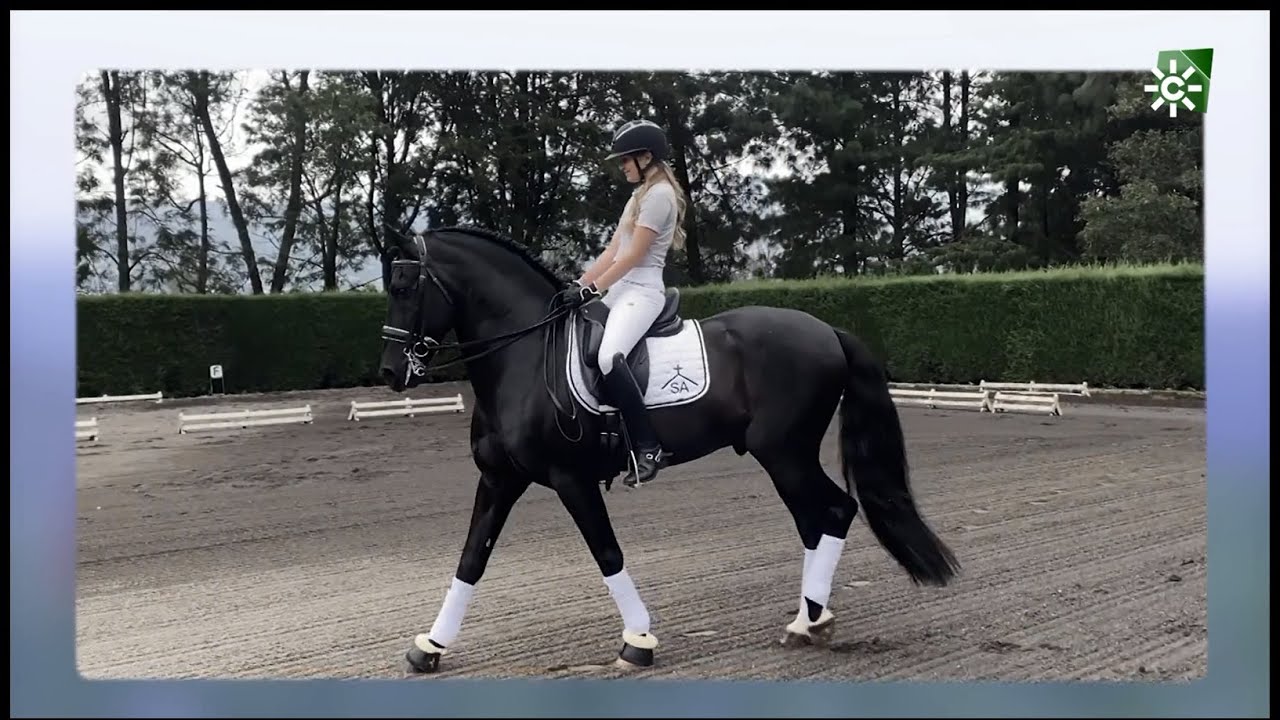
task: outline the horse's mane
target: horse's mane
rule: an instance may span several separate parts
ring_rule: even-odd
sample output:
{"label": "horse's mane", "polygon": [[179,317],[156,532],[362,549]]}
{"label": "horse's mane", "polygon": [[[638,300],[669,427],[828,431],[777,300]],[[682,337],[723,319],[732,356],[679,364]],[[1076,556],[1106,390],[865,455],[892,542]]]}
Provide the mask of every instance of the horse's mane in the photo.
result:
{"label": "horse's mane", "polygon": [[462,234],[486,240],[510,252],[523,261],[532,269],[558,289],[565,285],[565,281],[549,269],[525,247],[511,238],[488,229],[475,226],[463,225],[437,228],[429,231],[430,234],[449,233]]}

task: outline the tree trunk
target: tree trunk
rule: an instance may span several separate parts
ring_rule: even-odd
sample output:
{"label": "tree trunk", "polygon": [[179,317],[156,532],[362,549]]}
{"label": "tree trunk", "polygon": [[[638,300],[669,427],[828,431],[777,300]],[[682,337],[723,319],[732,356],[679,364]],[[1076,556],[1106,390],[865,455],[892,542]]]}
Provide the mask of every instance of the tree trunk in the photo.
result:
{"label": "tree trunk", "polygon": [[[292,146],[289,175],[289,192],[285,212],[285,223],[282,233],[280,245],[271,280],[271,293],[282,293],[287,277],[288,265],[302,209],[302,190],[301,186],[306,145],[307,114],[303,104],[308,91],[308,70],[301,70],[298,91],[291,94],[288,116],[292,129]],[[286,70],[285,79],[287,89],[288,74]]]}
{"label": "tree trunk", "polygon": [[[950,155],[958,149],[959,145],[955,140],[956,134],[952,119],[952,75],[950,71],[944,71],[942,79],[943,99],[942,103],[943,119],[943,152]],[[961,236],[964,222],[964,215],[959,202],[959,171],[949,170],[946,174],[946,189],[952,232],[951,242],[958,242]]]}
{"label": "tree trunk", "polygon": [[697,221],[697,214],[689,175],[687,158],[688,138],[683,119],[666,101],[660,103],[661,119],[667,127],[671,149],[671,159],[672,169],[686,193],[685,242],[685,252],[687,259],[687,270],[690,283],[696,285],[705,282],[705,272],[700,253],[700,236]]}
{"label": "tree trunk", "polygon": [[197,127],[194,136],[196,147],[196,156],[197,164],[195,168],[198,185],[198,204],[200,216],[200,244],[197,263],[196,293],[201,294],[207,294],[208,290],[209,268],[209,259],[211,251],[205,167],[204,143],[201,130]]}
{"label": "tree trunk", "polygon": [[892,231],[894,259],[901,260],[905,255],[905,220],[904,216],[905,190],[903,180],[903,143],[902,94],[903,90],[901,80],[894,78],[893,83],[893,92],[891,100],[892,113],[891,135],[894,146],[892,196]]}
{"label": "tree trunk", "polygon": [[[696,206],[693,200],[684,143],[673,143],[673,171],[686,193],[685,240],[685,250],[690,283],[696,285],[705,282],[705,273],[700,253],[700,235],[697,220]],[[672,137],[680,137],[682,133],[675,133]]]}
{"label": "tree trunk", "polygon": [[1050,234],[1051,229],[1050,222],[1050,195],[1054,178],[1051,165],[1046,165],[1046,171],[1043,176],[1037,193],[1040,209],[1041,233],[1043,246],[1041,250],[1041,257],[1047,261],[1057,253],[1058,248],[1054,247]]}
{"label": "tree trunk", "polygon": [[1005,182],[1005,207],[1007,231],[1007,239],[1011,242],[1017,243],[1019,218],[1019,180],[1013,177]]}
{"label": "tree trunk", "polygon": [[339,234],[341,229],[343,187],[342,183],[336,183],[334,190],[334,211],[332,221],[329,227],[325,229],[322,263],[325,290],[337,291],[338,287],[336,270]]}
{"label": "tree trunk", "polygon": [[221,182],[232,220],[239,238],[242,254],[250,281],[253,294],[263,294],[263,283],[257,264],[256,255],[248,231],[248,227],[234,190],[233,180],[210,116],[209,103],[209,73],[201,70],[191,82],[196,98],[196,111],[210,148]]}
{"label": "tree trunk", "polygon": [[533,182],[534,164],[532,160],[536,151],[533,145],[535,134],[533,129],[531,99],[533,80],[529,71],[519,71],[514,74],[516,124],[512,131],[512,138],[519,151],[514,158],[509,158],[508,175],[511,191],[511,202],[512,210],[510,224],[511,236],[519,242],[535,248],[540,247],[540,238],[532,237],[536,227],[530,216],[533,211]]}
{"label": "tree trunk", "polygon": [[[1017,243],[1019,234],[1020,188],[1020,178],[1011,174],[1005,181],[1005,204],[1007,239],[1013,243]],[[1016,133],[1021,124],[1019,116],[1015,114],[1009,118],[1009,132]]]}
{"label": "tree trunk", "polygon": [[127,220],[127,197],[125,191],[125,172],[123,158],[122,98],[118,71],[102,71],[101,76],[102,91],[107,110],[109,127],[108,132],[113,161],[114,204],[115,208],[117,248],[116,255],[118,271],[118,289],[120,293],[130,292],[129,238]]}
{"label": "tree trunk", "polygon": [[[969,146],[969,110],[971,81],[968,71],[962,71],[960,82],[961,95],[960,106],[960,117],[957,129],[958,133],[958,147],[966,150]],[[968,183],[967,172],[962,168],[957,171],[957,211],[959,219],[955,236],[958,241],[966,234],[967,228],[968,196]]]}
{"label": "tree trunk", "polygon": [[208,215],[206,183],[204,172],[202,170],[198,175],[200,220],[201,224],[201,234],[197,276],[197,293],[205,295],[208,291],[209,267],[209,258],[211,250]]}
{"label": "tree trunk", "polygon": [[[857,275],[861,267],[861,256],[858,236],[860,220],[858,207],[855,200],[853,205],[846,205],[841,213],[841,246],[840,251],[841,263],[844,269],[844,275],[849,276]],[[859,173],[852,174],[854,188],[858,186],[862,178]]]}

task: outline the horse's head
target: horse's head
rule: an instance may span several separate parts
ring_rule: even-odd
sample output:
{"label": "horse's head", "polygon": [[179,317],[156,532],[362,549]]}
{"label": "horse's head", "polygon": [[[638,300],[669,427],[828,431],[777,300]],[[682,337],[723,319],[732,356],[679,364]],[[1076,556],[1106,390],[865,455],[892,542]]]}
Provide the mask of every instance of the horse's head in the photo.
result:
{"label": "horse's head", "polygon": [[391,390],[400,392],[418,385],[424,378],[427,365],[436,351],[439,341],[454,325],[456,309],[455,300],[431,266],[425,240],[421,235],[412,237],[412,242],[404,242],[396,233],[397,241],[391,252],[392,265],[388,290],[387,318],[382,330],[383,348],[380,365],[380,376]]}

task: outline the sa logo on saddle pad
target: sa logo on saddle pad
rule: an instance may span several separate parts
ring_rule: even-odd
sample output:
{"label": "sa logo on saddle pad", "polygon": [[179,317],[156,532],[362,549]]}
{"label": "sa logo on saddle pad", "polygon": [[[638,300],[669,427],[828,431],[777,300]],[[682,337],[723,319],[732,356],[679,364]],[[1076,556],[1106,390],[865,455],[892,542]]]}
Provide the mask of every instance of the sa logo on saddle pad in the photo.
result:
{"label": "sa logo on saddle pad", "polygon": [[[698,321],[679,317],[679,289],[667,288],[664,309],[628,357],[627,362],[643,392],[645,405],[650,408],[677,406],[695,401],[707,393],[710,381],[709,368],[704,338]],[[572,317],[569,329],[569,348],[566,357],[570,389],[578,403],[594,414],[618,412],[616,408],[602,401],[603,377],[598,368],[597,358],[610,308],[599,299],[582,306]]]}

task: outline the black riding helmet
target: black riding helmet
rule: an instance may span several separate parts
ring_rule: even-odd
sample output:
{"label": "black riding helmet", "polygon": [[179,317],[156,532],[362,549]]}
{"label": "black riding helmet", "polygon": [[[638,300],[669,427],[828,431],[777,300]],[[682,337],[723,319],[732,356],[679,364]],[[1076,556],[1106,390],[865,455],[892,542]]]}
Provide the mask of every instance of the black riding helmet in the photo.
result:
{"label": "black riding helmet", "polygon": [[622,125],[614,134],[611,147],[611,152],[605,160],[611,160],[640,152],[647,151],[651,153],[655,161],[664,161],[669,156],[669,146],[666,134],[658,125],[647,120],[633,120]]}

